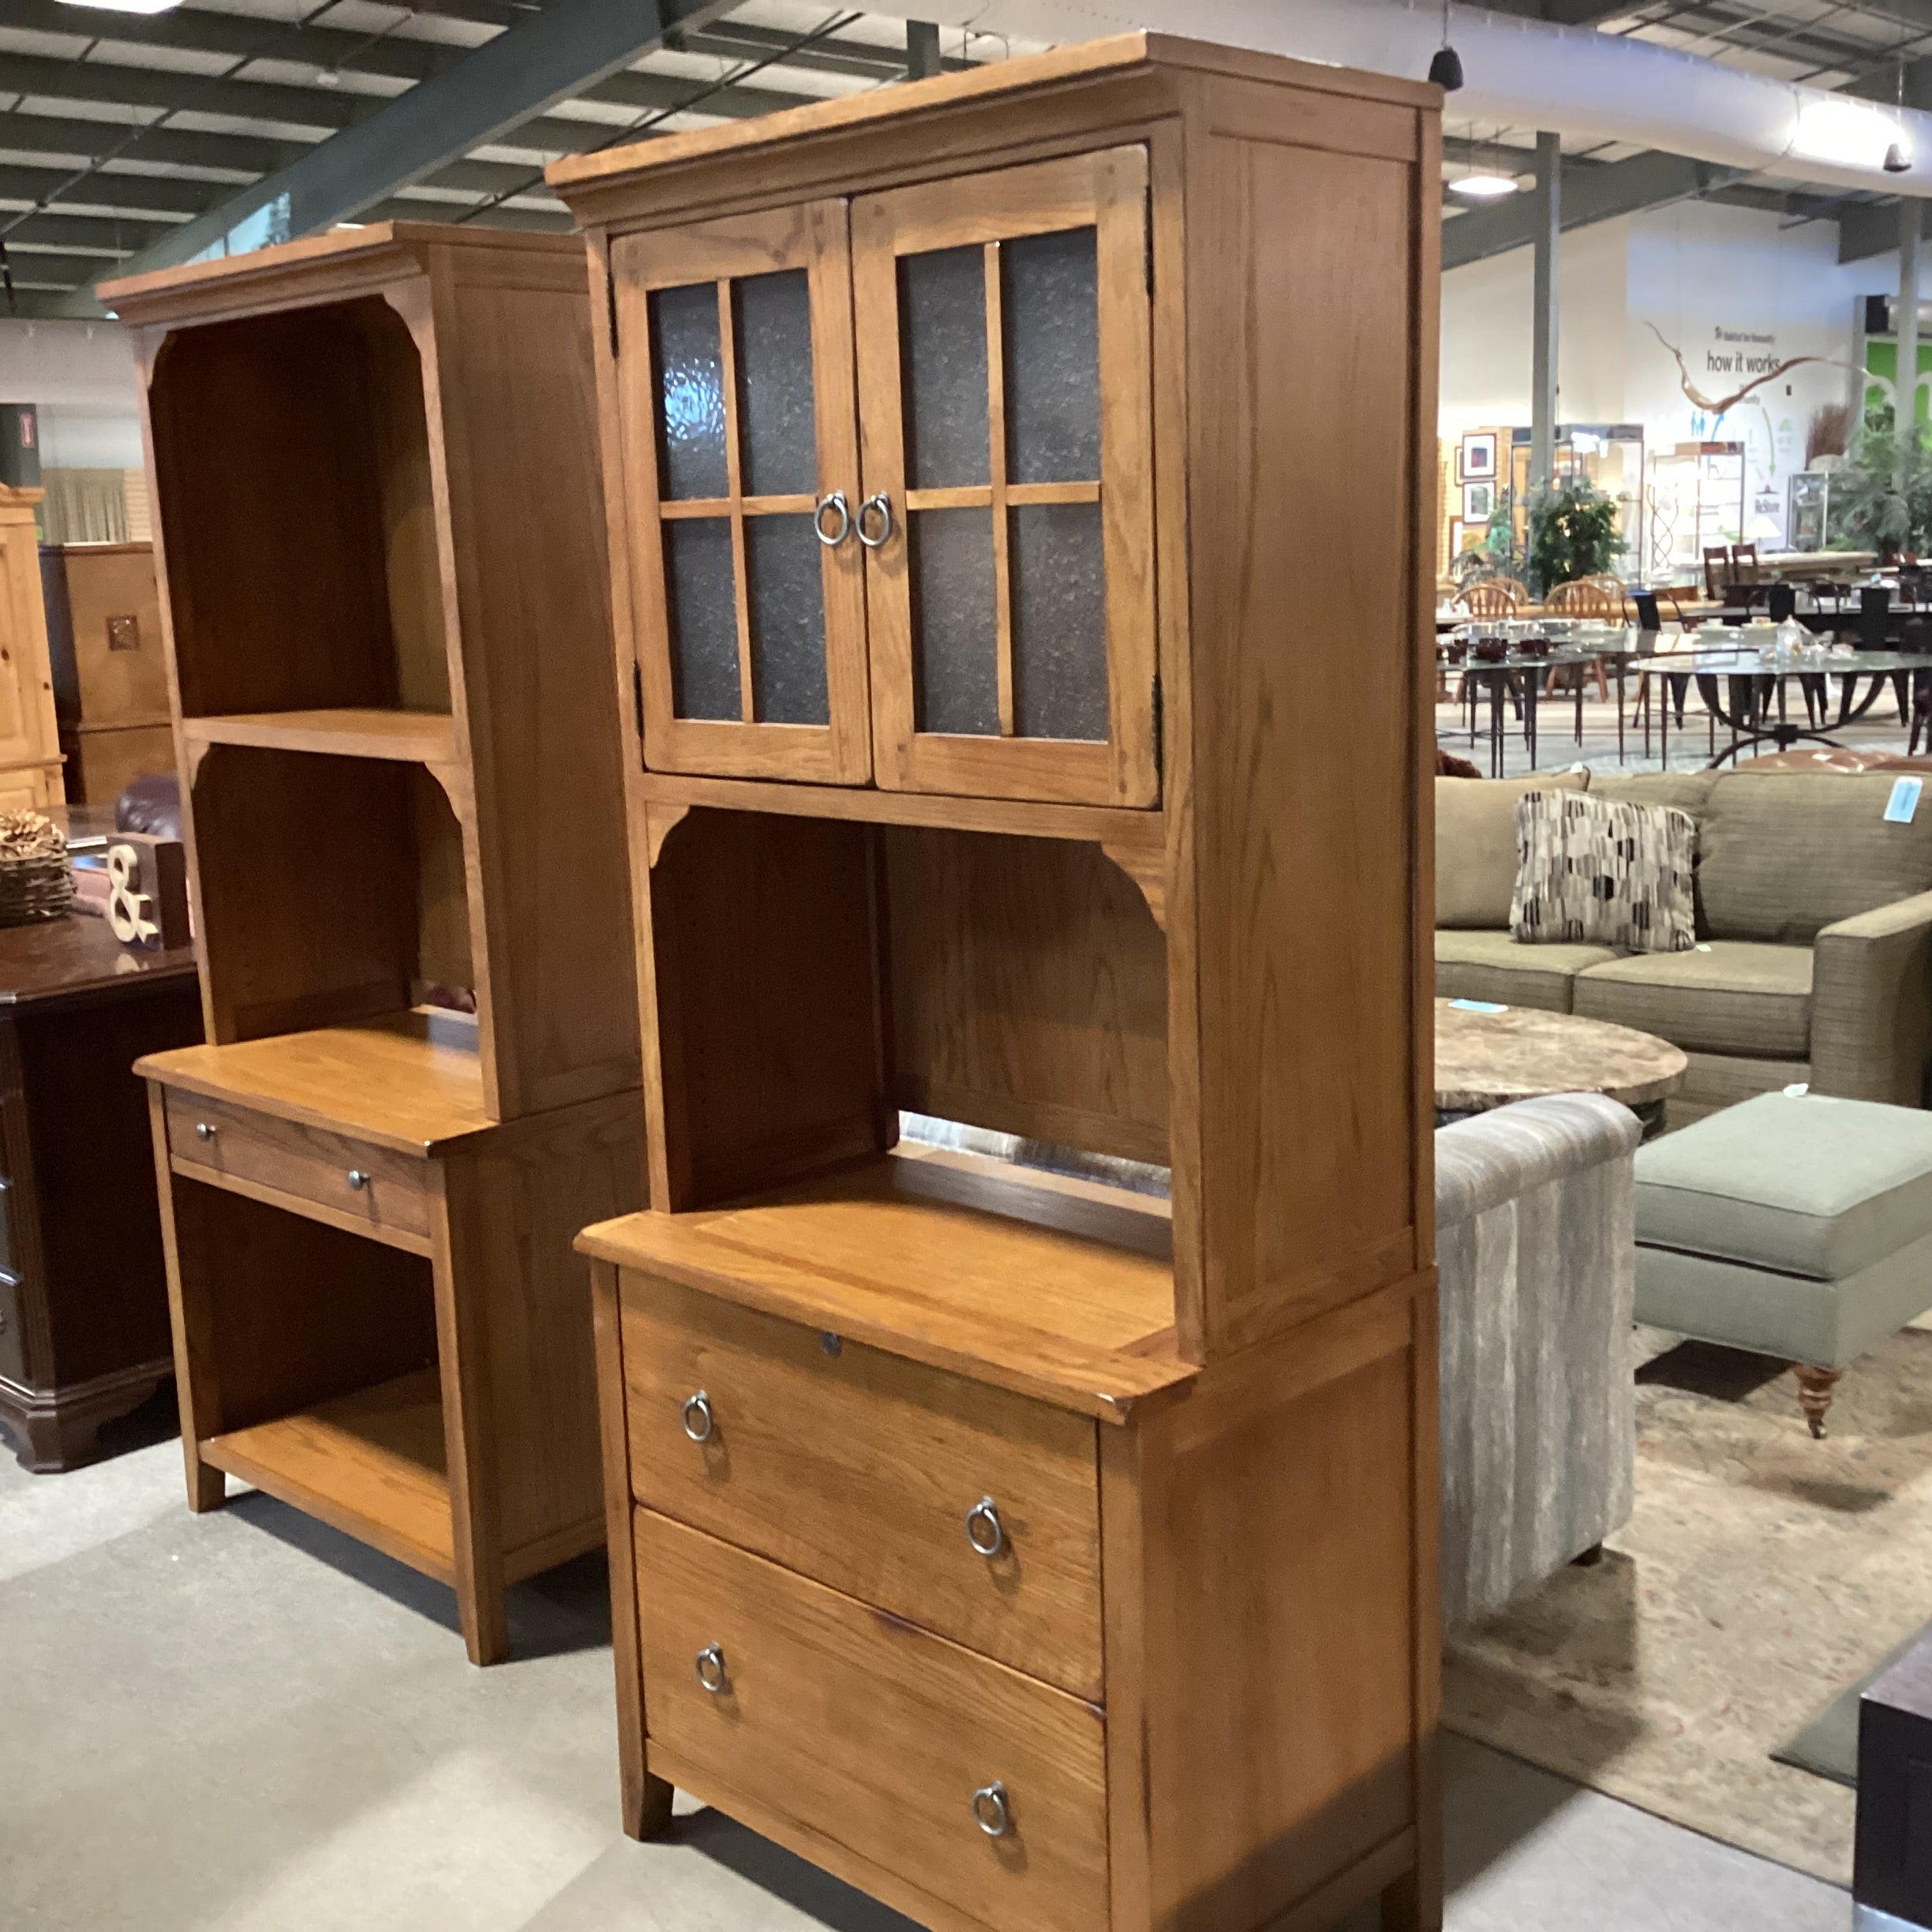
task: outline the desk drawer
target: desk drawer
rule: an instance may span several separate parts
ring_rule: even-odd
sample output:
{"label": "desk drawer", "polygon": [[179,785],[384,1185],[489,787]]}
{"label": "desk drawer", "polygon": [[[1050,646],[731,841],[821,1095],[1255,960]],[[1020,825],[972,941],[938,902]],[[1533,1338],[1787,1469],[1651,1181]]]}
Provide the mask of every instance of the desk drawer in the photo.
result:
{"label": "desk drawer", "polygon": [[211,1180],[233,1179],[313,1203],[369,1226],[376,1235],[391,1234],[427,1241],[432,1223],[426,1163],[394,1151],[184,1091],[169,1090],[164,1097],[170,1151],[178,1171]]}
{"label": "desk drawer", "polygon": [[[1091,1419],[628,1271],[622,1276],[623,1342],[631,1480],[637,1500],[1073,1694],[1096,1702],[1103,1695],[1096,1424]],[[702,1392],[707,1415],[685,1407]]]}
{"label": "desk drawer", "polygon": [[[636,1544],[647,1734],[651,1740],[737,1795],[827,1837],[1000,1932],[1095,1932],[1108,1919],[1103,1717],[1098,1709],[650,1511],[638,1511]],[[998,1784],[1005,1797],[978,1800],[988,1822],[1006,1829],[991,1837],[975,1817],[975,1795]]]}

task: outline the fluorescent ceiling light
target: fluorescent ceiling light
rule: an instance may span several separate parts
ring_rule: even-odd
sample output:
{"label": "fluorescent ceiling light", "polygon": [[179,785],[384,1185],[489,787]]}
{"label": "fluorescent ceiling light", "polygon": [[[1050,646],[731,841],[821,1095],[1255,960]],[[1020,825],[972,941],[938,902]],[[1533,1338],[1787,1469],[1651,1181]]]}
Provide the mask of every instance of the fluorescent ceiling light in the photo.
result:
{"label": "fluorescent ceiling light", "polygon": [[1448,185],[1451,193],[1473,200],[1499,200],[1518,192],[1518,182],[1513,178],[1498,174],[1474,174],[1451,181]]}
{"label": "fluorescent ceiling light", "polygon": [[63,0],[64,4],[137,15],[152,15],[170,10],[181,4],[181,0]]}
{"label": "fluorescent ceiling light", "polygon": [[1900,140],[1900,129],[1895,115],[1844,98],[1809,101],[1800,109],[1790,152],[1796,156],[1838,166],[1884,170],[1888,152]]}

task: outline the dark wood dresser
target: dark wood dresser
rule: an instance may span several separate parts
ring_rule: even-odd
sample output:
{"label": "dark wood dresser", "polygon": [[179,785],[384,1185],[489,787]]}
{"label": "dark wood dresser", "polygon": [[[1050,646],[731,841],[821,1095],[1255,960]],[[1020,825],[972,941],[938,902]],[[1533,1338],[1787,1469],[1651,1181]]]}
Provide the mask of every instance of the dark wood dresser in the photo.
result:
{"label": "dark wood dresser", "polygon": [[120,946],[103,919],[76,913],[57,923],[0,930],[0,1424],[24,1466],[38,1472],[64,1470],[92,1459],[101,1425],[137,1407],[172,1370],[167,1286],[144,1086],[131,1069],[142,1054],[200,1040],[203,1020],[193,949],[137,954]]}

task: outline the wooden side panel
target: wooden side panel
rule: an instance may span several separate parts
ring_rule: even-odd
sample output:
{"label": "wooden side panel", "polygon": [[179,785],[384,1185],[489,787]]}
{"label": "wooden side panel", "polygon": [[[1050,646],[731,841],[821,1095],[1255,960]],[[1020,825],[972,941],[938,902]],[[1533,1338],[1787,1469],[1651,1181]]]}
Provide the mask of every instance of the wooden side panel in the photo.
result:
{"label": "wooden side panel", "polygon": [[[34,516],[40,492],[0,489],[0,769],[6,771],[9,792],[17,781],[30,796],[0,801],[0,809],[57,801],[59,797],[58,733],[48,638],[43,600]],[[32,765],[43,769],[29,771],[18,769]]]}
{"label": "wooden side panel", "polygon": [[[1416,1483],[1425,1438],[1432,1436],[1433,1361],[1418,1369],[1417,1297],[1430,1292],[1427,1279],[1392,1290],[1203,1375],[1188,1400],[1101,1437],[1114,1923],[1168,1932],[1256,1932],[1357,1869],[1365,1898],[1413,1862],[1414,1770],[1426,1717],[1417,1697],[1418,1582],[1435,1559],[1434,1530]],[[1338,1917],[1361,1900],[1329,1896]]]}
{"label": "wooden side panel", "polygon": [[[1413,497],[1417,443],[1419,201],[1413,110],[1376,109],[1410,122],[1407,157],[1297,144],[1328,136],[1326,99],[1251,83],[1209,79],[1189,88],[1188,260],[1191,384],[1193,811],[1203,1305],[1180,1309],[1184,1345],[1213,1357],[1407,1275],[1420,1264],[1414,873],[1419,860]],[[1325,608],[1319,625],[1296,619],[1311,560],[1319,560]]]}
{"label": "wooden side panel", "polygon": [[479,1012],[493,1043],[496,1112],[505,1119],[635,1088],[639,1068],[605,543],[587,310],[580,271],[567,283],[551,264],[527,286],[492,259],[454,252],[436,279],[436,398],[431,431],[447,466],[451,547],[444,559],[463,638],[459,744],[466,737],[475,796],[475,866],[486,934],[476,966]]}
{"label": "wooden side panel", "polygon": [[399,688],[391,635],[369,355],[352,313],[335,306],[186,329],[167,337],[155,358],[149,392],[152,482],[166,566],[182,710],[189,715],[395,703]]}
{"label": "wooden side panel", "polygon": [[66,769],[66,791],[69,802],[112,804],[129,783],[145,774],[173,773],[176,766],[172,727],[165,721],[157,725],[62,732],[60,747],[69,761]]}
{"label": "wooden side panel", "polygon": [[[447,1243],[458,1326],[466,1328],[465,1428],[477,1436],[493,1496],[486,1503],[513,1572],[516,1552],[563,1538],[579,1550],[602,1541],[603,1519],[588,1264],[571,1247],[578,1228],[642,1205],[641,1130],[633,1095],[621,1095],[489,1136],[477,1153],[455,1153],[444,1159]],[[553,1561],[575,1552],[560,1548]]]}
{"label": "wooden side panel", "polygon": [[858,825],[694,810],[672,831],[650,876],[666,1196],[653,1205],[677,1211],[723,1200],[890,1144],[884,1091],[871,834]]}
{"label": "wooden side panel", "polygon": [[[8,1205],[18,1215],[28,1188],[36,1195],[51,1358],[41,1365],[46,1382],[72,1384],[169,1353],[160,1228],[148,1175],[148,1118],[144,1086],[129,1070],[140,1054],[193,1043],[200,1036],[199,1002],[193,982],[180,981],[144,998],[40,1013],[17,1008],[18,1049],[32,1150],[32,1172],[20,1176]],[[126,1174],[139,1182],[120,1199],[103,1195],[103,1177]]]}
{"label": "wooden side panel", "polygon": [[895,826],[883,832],[889,918],[893,1099],[898,1106],[1005,1132],[1162,1164],[1168,1161],[1166,943],[1140,890],[1097,844]]}

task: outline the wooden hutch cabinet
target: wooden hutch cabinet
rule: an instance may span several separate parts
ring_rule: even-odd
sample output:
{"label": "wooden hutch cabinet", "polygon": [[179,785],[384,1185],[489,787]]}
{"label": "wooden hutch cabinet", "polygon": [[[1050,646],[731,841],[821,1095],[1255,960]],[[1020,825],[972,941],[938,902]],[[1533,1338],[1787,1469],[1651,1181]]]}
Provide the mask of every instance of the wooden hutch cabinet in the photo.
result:
{"label": "wooden hutch cabinet", "polygon": [[571,238],[384,223],[114,284],[106,293],[133,332],[144,385],[174,740],[182,777],[208,1044],[147,1058],[191,1506],[217,1506],[231,1474],[451,1585],[472,1660],[504,1654],[504,1586],[602,1541],[590,1323],[576,1229],[642,1198],[637,1024],[583,249]]}
{"label": "wooden hutch cabinet", "polygon": [[[554,165],[549,176],[588,231],[621,682],[639,694],[627,762],[651,1208],[591,1228],[626,1828],[661,1829],[676,1784],[942,1932],[1315,1932],[1379,1893],[1391,1927],[1440,1923],[1429,827],[1440,95],[1432,88],[1138,34]],[[1171,1197],[900,1139],[908,1110],[1166,1170]]]}
{"label": "wooden hutch cabinet", "polygon": [[112,803],[128,784],[143,775],[174,769],[174,748],[153,545],[140,542],[43,545],[40,556],[61,750],[66,758],[67,794],[72,802]]}
{"label": "wooden hutch cabinet", "polygon": [[63,801],[62,766],[48,636],[39,567],[37,515],[42,491],[0,485],[0,811],[45,808]]}

